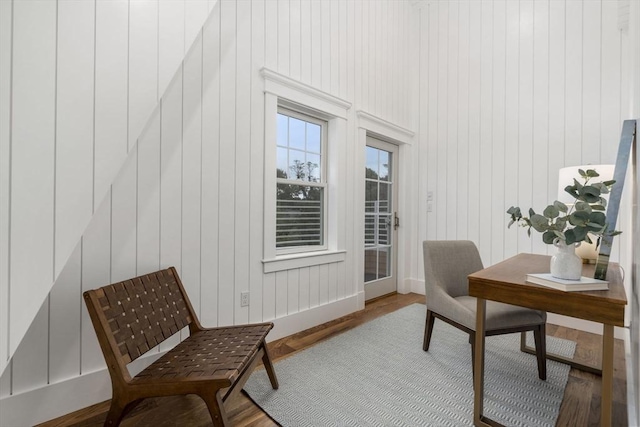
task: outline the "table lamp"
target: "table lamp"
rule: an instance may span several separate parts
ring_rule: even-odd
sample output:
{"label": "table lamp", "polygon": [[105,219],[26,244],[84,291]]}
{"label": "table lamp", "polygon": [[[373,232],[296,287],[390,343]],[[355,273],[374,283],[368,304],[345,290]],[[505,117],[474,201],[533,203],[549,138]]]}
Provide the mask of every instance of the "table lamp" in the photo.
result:
{"label": "table lamp", "polygon": [[[583,182],[578,171],[580,169],[585,171],[589,169],[595,170],[600,176],[592,179],[595,182],[601,182],[613,179],[615,165],[602,164],[600,165],[586,165],[566,167],[559,170],[558,189],[558,200],[567,205],[570,209],[574,205],[575,199],[564,190],[566,186],[573,185],[575,178],[581,183]],[[581,257],[584,263],[595,264],[597,259],[598,254],[595,240],[590,244],[584,241],[576,249],[576,254]],[[609,193],[602,196],[608,201]]]}

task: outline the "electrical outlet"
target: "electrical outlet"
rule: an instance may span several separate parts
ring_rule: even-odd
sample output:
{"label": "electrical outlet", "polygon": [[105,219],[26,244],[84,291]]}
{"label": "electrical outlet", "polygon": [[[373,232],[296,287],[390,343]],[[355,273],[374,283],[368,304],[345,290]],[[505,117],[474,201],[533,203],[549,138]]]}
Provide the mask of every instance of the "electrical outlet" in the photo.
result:
{"label": "electrical outlet", "polygon": [[243,307],[249,306],[249,293],[248,291],[246,292],[241,292],[240,306]]}

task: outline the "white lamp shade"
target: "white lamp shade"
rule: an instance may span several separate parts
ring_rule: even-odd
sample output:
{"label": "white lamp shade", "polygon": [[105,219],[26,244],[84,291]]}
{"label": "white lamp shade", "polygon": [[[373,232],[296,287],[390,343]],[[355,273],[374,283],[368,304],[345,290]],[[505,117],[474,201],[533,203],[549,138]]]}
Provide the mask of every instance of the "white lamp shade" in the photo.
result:
{"label": "white lamp shade", "polygon": [[[600,176],[592,179],[595,182],[601,182],[611,180],[613,179],[615,165],[581,165],[562,168],[559,170],[558,189],[558,199],[559,201],[568,205],[574,203],[575,199],[568,194],[564,190],[566,186],[573,185],[575,179],[582,183],[578,170],[581,169],[585,171],[589,169],[595,170]],[[602,197],[608,200],[608,193]]]}

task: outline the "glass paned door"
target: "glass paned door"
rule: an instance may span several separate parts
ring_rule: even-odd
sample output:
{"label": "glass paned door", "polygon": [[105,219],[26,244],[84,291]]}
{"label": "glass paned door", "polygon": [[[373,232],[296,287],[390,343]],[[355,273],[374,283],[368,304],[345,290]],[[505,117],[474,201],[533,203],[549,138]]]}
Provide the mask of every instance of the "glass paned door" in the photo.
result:
{"label": "glass paned door", "polygon": [[365,193],[364,244],[364,267],[365,299],[374,298],[395,291],[397,284],[395,274],[396,258],[394,225],[397,216],[396,201],[396,168],[394,164],[397,154],[397,146],[372,138],[368,136],[365,157]]}

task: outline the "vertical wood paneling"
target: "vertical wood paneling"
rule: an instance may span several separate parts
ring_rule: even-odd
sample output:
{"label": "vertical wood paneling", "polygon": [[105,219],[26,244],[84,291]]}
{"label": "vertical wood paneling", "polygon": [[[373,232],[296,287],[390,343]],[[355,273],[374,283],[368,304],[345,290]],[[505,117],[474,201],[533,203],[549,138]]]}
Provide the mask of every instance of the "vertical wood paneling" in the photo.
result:
{"label": "vertical wood paneling", "polygon": [[136,270],[138,274],[144,274],[160,269],[160,188],[159,184],[161,156],[160,136],[161,132],[160,110],[156,109],[152,115],[149,123],[138,142],[137,171],[137,221]]}
{"label": "vertical wood paneling", "polygon": [[93,212],[93,144],[94,90],[94,61],[95,3],[73,0],[58,1],[57,85],[56,108],[55,199],[55,275],[57,276],[67,261],[67,256],[77,244],[83,230],[77,227],[78,223],[88,223]]}
{"label": "vertical wood paneling", "polygon": [[275,318],[279,318],[283,317],[287,315],[288,307],[288,271],[279,271],[275,273]]}
{"label": "vertical wood paneling", "polygon": [[326,92],[331,92],[331,40],[330,36],[331,26],[331,2],[321,1],[319,15],[320,27],[321,32],[319,41],[320,49],[320,79],[321,83],[320,88]]}
{"label": "vertical wood paneling", "polygon": [[[532,205],[538,211],[542,212],[545,207],[557,198],[557,194],[544,191],[549,187],[547,181],[554,181],[548,167],[549,147],[549,94],[548,90],[549,84],[549,2],[534,2],[533,20],[533,143],[534,147],[532,161],[533,170],[537,176],[532,180]],[[540,235],[532,237],[533,252],[538,253],[546,253],[547,246],[542,240]]]}
{"label": "vertical wood paneling", "polygon": [[219,199],[226,202],[219,204],[219,275],[218,279],[219,293],[219,321],[221,325],[232,324],[234,317],[234,306],[228,303],[234,301],[235,259],[235,214],[234,210],[236,193],[235,188],[235,170],[236,158],[235,154],[236,124],[236,36],[235,32],[236,14],[236,6],[234,2],[225,1],[221,3],[221,52],[220,75],[221,84],[220,89],[220,105],[225,107],[220,109],[220,134]]}
{"label": "vertical wood paneling", "polygon": [[330,301],[329,298],[329,268],[328,264],[323,264],[319,266],[319,305],[323,305]]}
{"label": "vertical wood paneling", "polygon": [[[491,172],[495,166],[493,162],[493,121],[494,113],[493,90],[494,81],[493,77],[494,31],[494,2],[483,0],[481,4],[480,63],[480,135],[480,148],[479,165],[480,171],[486,170],[487,179],[491,179]],[[479,182],[475,182],[470,186],[471,192],[469,209],[473,212],[479,212],[479,239],[477,243],[480,254],[486,264],[490,263],[491,236],[491,228],[482,226],[491,222],[491,209],[481,209],[482,203],[481,199],[492,200],[494,189],[490,186],[485,187]],[[477,193],[473,191],[474,187],[478,189]]]}
{"label": "vertical wood paneling", "polygon": [[320,266],[310,266],[309,269],[309,308],[317,307],[320,303]]}
{"label": "vertical wood paneling", "polygon": [[276,0],[277,4],[277,25],[278,23],[277,32],[278,41],[277,48],[277,70],[285,75],[289,75],[290,69],[290,44],[291,42],[289,37],[290,31],[290,15],[289,0]]}
{"label": "vertical wood paneling", "polygon": [[129,0],[129,18],[128,71],[129,75],[128,98],[129,102],[128,143],[128,150],[133,147],[159,97],[158,90],[158,0]]}
{"label": "vertical wood paneling", "polygon": [[[12,50],[12,16],[13,2],[0,2],[0,331],[4,332],[9,330],[9,269],[10,193],[11,121],[11,82],[12,76],[11,72]],[[0,376],[9,359],[8,339],[0,339]],[[0,394],[3,389],[0,385]]]}
{"label": "vertical wood paneling", "polygon": [[264,66],[272,70],[278,70],[278,1],[270,1],[265,3],[265,19],[264,23],[265,27],[265,57]]}
{"label": "vertical wood paneling", "polygon": [[115,175],[126,156],[128,149],[128,31],[129,24],[127,0],[116,0],[107,2],[96,2],[95,92],[94,100],[95,106],[95,132],[94,153],[96,161],[94,163],[94,211],[97,209],[111,184]]}
{"label": "vertical wood paneling", "polygon": [[197,42],[196,40],[204,22],[204,17],[208,16],[208,7],[207,0],[189,0],[183,2],[185,23],[184,24],[185,31],[184,36],[184,52],[188,52],[192,45]]}
{"label": "vertical wood paneling", "polygon": [[[260,65],[264,63],[265,57],[264,45],[265,31],[265,3],[253,2],[251,12],[252,17],[251,26],[251,49],[252,53],[251,74],[251,123],[250,136],[251,144],[250,161],[251,181],[264,179],[264,109],[263,82],[259,70]],[[250,309],[249,318],[250,322],[262,321],[264,317],[264,300],[265,290],[263,284],[262,260],[263,252],[263,246],[254,242],[261,242],[264,234],[264,191],[262,186],[251,185],[249,195],[250,207],[249,230],[250,247],[249,270]],[[307,33],[306,39],[310,42],[310,26],[305,26]],[[310,67],[310,51],[306,51],[306,57],[309,62],[307,67]],[[303,4],[309,8],[310,4],[308,0],[303,0]],[[311,74],[309,69],[308,75],[309,83]],[[302,46],[305,53],[303,36]]]}
{"label": "vertical wood paneling", "polygon": [[[11,134],[11,187],[10,273],[10,312],[11,318],[9,340],[10,351],[15,350],[38,310],[54,279],[54,181],[56,78],[56,66],[57,8],[55,3],[44,1],[19,1],[13,3],[13,48]],[[29,254],[22,257],[16,254]]]}
{"label": "vertical wood paneling", "polygon": [[565,35],[566,39],[565,60],[565,104],[566,108],[565,125],[565,165],[582,164],[581,147],[582,134],[583,84],[583,61],[584,51],[583,47],[584,41],[583,14],[584,2],[575,0],[566,0],[566,22]]}
{"label": "vertical wood paneling", "polygon": [[293,314],[298,312],[299,308],[299,270],[297,269],[287,270],[286,283],[287,314]]}
{"label": "vertical wood paneling", "polygon": [[138,156],[137,149],[130,151],[124,166],[112,187],[111,210],[111,281],[116,282],[128,279],[136,276],[137,260],[137,181],[137,160]]}
{"label": "vertical wood paneling", "polygon": [[263,321],[270,321],[276,318],[276,273],[264,274],[263,285],[263,302],[262,306],[263,312]]}
{"label": "vertical wood paneling", "polygon": [[330,65],[329,67],[330,71],[329,76],[331,84],[329,92],[337,95],[340,91],[339,68],[340,63],[339,48],[339,22],[338,9],[339,3],[336,1],[328,2],[329,6],[329,31],[328,36],[331,55],[329,57]]}
{"label": "vertical wood paneling", "polygon": [[615,153],[609,148],[612,144],[610,137],[620,131],[620,121],[621,115],[620,108],[621,68],[620,33],[617,29],[617,10],[615,2],[602,2],[601,65],[601,101],[600,110],[601,124],[599,140],[600,160],[603,164],[615,164]]}
{"label": "vertical wood paneling", "polygon": [[182,153],[182,261],[181,278],[191,301],[197,313],[201,313],[201,256],[200,252],[201,244],[201,209],[202,125],[202,38],[199,36],[186,56],[184,64],[183,91],[183,130]]}
{"label": "vertical wood paneling", "polygon": [[[312,52],[311,48],[312,32],[312,23],[314,19],[311,13],[311,0],[301,0],[300,4],[300,80],[306,84],[311,84],[312,64]],[[251,26],[255,29],[256,20],[254,20],[254,25]],[[265,24],[261,22],[259,25],[263,26]]]}
{"label": "vertical wood paneling", "polygon": [[[111,283],[111,199],[111,192],[109,191],[104,201],[97,209],[83,236],[81,245],[82,255],[81,283],[83,292],[92,289]],[[81,334],[81,360],[80,373],[85,374],[106,366],[88,313],[82,301]]]}
{"label": "vertical wood paneling", "polygon": [[302,31],[301,26],[301,5],[300,0],[289,0],[289,27],[288,42],[290,47],[289,54],[290,61],[289,64],[290,67],[289,76],[295,80],[301,80],[301,58],[302,54],[301,47],[301,35]]}
{"label": "vertical wood paneling", "polygon": [[49,298],[47,297],[37,313],[33,321],[29,326],[27,333],[15,352],[12,359],[12,365],[13,373],[19,373],[12,376],[12,393],[16,394],[44,386],[48,383],[48,378],[49,370],[48,359],[49,341],[48,337],[49,305]]}
{"label": "vertical wood paneling", "polygon": [[[456,184],[458,173],[458,86],[458,48],[459,42],[458,37],[459,3],[451,3],[448,8],[447,33],[447,43],[442,45],[447,53],[446,71],[447,75],[447,81],[446,123],[446,138],[447,142],[445,155],[446,159],[443,165],[446,171],[444,176],[446,180],[445,192],[441,194],[443,201],[441,205],[445,212],[452,212],[457,210],[457,199],[456,192],[451,188]],[[456,239],[456,220],[446,220],[446,234],[448,238]]]}
{"label": "vertical wood paneling", "polygon": [[[428,40],[425,46],[428,52],[427,61],[428,72],[427,91],[426,112],[428,119],[426,129],[421,127],[421,131],[427,135],[427,145],[426,149],[427,165],[427,192],[431,192],[433,196],[433,202],[426,204],[427,208],[425,215],[427,226],[427,231],[426,238],[435,239],[437,236],[437,212],[432,208],[438,206],[439,201],[437,191],[437,176],[438,123],[438,50],[439,32],[438,23],[439,12],[437,3],[433,3],[428,5],[428,22],[426,26],[428,35]],[[422,196],[427,198],[427,193]]]}
{"label": "vertical wood paneling", "polygon": [[[518,164],[514,159],[519,159],[518,128],[519,115],[518,106],[520,95],[518,88],[520,67],[518,62],[520,22],[518,3],[507,1],[505,14],[506,26],[505,91],[505,140],[510,142],[505,146],[505,162],[504,175],[511,178],[504,181],[504,198],[507,209],[511,206],[523,206],[518,196],[518,185],[520,177],[518,171]],[[519,235],[518,230],[511,228],[505,235],[505,256],[516,255],[519,251],[518,243]]]}
{"label": "vertical wood paneling", "polygon": [[207,308],[201,312],[203,325],[214,326],[218,324],[218,219],[219,199],[218,195],[219,187],[218,183],[220,132],[219,118],[220,114],[220,82],[218,73],[220,57],[220,3],[214,7],[208,24],[203,29],[203,88],[202,111],[203,116],[202,129],[203,134],[202,153],[202,212],[201,247],[201,270],[202,274],[201,301],[202,306]]}
{"label": "vertical wood paneling", "polygon": [[[176,72],[176,66],[181,63],[189,46],[186,45],[185,38],[185,4],[181,2],[171,1],[168,2],[160,1],[158,7],[158,61],[159,65],[158,76],[158,85],[160,93],[164,93]],[[194,30],[190,28],[190,33]]]}
{"label": "vertical wood paneling", "polygon": [[299,271],[299,297],[298,299],[299,305],[298,307],[299,311],[304,311],[310,307],[310,281],[310,268],[301,268]]}
{"label": "vertical wood paneling", "polygon": [[365,48],[369,46],[370,8],[370,2],[363,1],[361,4],[361,40],[358,45],[358,49],[361,54],[361,73],[359,74],[361,81],[361,95],[360,104],[369,107],[369,72],[370,68],[369,59],[369,49]]}
{"label": "vertical wood paneling", "polygon": [[[479,177],[482,169],[479,163],[481,148],[480,141],[481,119],[481,104],[479,90],[470,90],[468,95],[469,109],[469,128],[468,132],[469,146],[468,183],[469,199],[467,209],[469,213],[468,220],[468,238],[475,242],[479,242],[479,232],[480,228],[479,215],[471,214],[478,211],[479,207],[478,196],[480,189]],[[478,19],[470,19],[470,44],[469,49],[471,53],[469,67],[469,88],[479,88],[481,81],[481,38],[483,23]],[[469,14],[471,18],[481,16],[482,6],[480,2],[469,2],[470,9]],[[437,228],[441,226],[436,223]]]}
{"label": "vertical wood paneling", "polygon": [[[504,218],[505,212],[504,188],[503,184],[505,180],[505,117],[506,113],[505,104],[506,52],[506,1],[498,1],[494,3],[492,21],[494,26],[493,35],[492,71],[493,75],[492,90],[492,136],[491,201],[491,218]],[[503,223],[492,220],[489,262],[494,263],[504,259],[504,239],[505,227]]]}
{"label": "vertical wood paneling", "polygon": [[327,293],[328,297],[328,301],[335,301],[337,298],[338,279],[337,274],[337,265],[334,263],[328,265],[328,287],[327,285],[328,291]]}
{"label": "vertical wood paneling", "polygon": [[[427,238],[442,238],[451,234],[450,221],[457,221],[457,238],[468,238],[478,243],[484,261],[493,263],[519,252],[546,253],[549,249],[535,232],[530,239],[523,229],[506,230],[506,208],[517,204],[526,211],[530,206],[539,211],[556,198],[558,169],[564,165],[601,161],[614,158],[615,145],[604,140],[617,140],[620,119],[613,116],[621,110],[614,104],[624,101],[622,71],[626,66],[621,56],[619,32],[614,21],[614,4],[609,2],[558,1],[509,1],[487,0],[482,2],[430,3],[424,17],[430,21],[420,29],[427,41],[426,54],[428,59],[421,81],[428,85],[422,94],[421,116],[427,120],[419,132],[427,137],[421,142],[421,149],[426,149],[427,187],[436,190],[436,214],[425,212],[426,204],[421,205],[421,217],[426,219]],[[466,179],[460,172],[465,161],[464,157],[451,161],[452,152],[461,153],[460,136],[466,133],[468,160]],[[442,209],[442,176],[447,176],[447,194],[456,193],[458,206]],[[463,222],[468,211],[467,230],[461,233],[459,226]],[[453,149],[453,136],[457,136],[458,150]],[[465,8],[469,11],[468,32],[466,26]],[[467,36],[470,42],[466,47],[462,41]],[[457,84],[450,84],[457,72]],[[457,54],[458,60],[453,62],[450,56]],[[447,11],[457,9],[457,14]]]}
{"label": "vertical wood paneling", "polygon": [[[352,37],[353,31],[353,27],[348,25],[347,21],[349,16],[346,0],[340,0],[338,12],[339,26],[338,35],[339,33],[338,49],[339,53],[339,91],[338,96],[347,99],[353,99],[353,94],[348,86],[348,79],[349,61],[352,61],[353,57],[352,55],[347,55],[347,52],[350,46],[353,46]],[[353,4],[351,1],[351,7]]]}
{"label": "vertical wood paneling", "polygon": [[[251,28],[251,3],[247,1],[238,1],[237,6],[237,35],[236,76],[237,81],[236,94],[237,101],[236,106],[235,174],[236,197],[234,206],[236,223],[235,238],[235,270],[234,274],[236,283],[234,291],[235,297],[234,301],[239,301],[241,292],[249,290],[249,273],[250,249],[251,245],[249,224],[251,203],[247,195],[251,194],[251,183],[255,178],[250,168],[251,140],[251,109],[251,55],[252,51],[251,46],[252,39]],[[234,323],[238,324],[247,323],[249,318],[249,308],[237,305],[234,311]]]}
{"label": "vertical wood paneling", "polygon": [[447,182],[445,178],[447,174],[446,168],[447,164],[447,148],[450,141],[447,139],[448,121],[447,123],[448,101],[447,94],[448,82],[448,45],[447,40],[449,20],[449,3],[438,3],[438,18],[439,22],[437,38],[438,42],[437,55],[438,72],[437,77],[438,92],[437,97],[437,115],[438,119],[437,130],[437,140],[439,144],[437,152],[437,176],[435,197],[436,201],[435,205],[436,219],[438,224],[437,233],[438,239],[443,239],[452,238],[455,236],[447,236],[447,214],[446,210],[447,192]]}
{"label": "vertical wood paneling", "polygon": [[459,21],[458,28],[459,33],[458,40],[458,97],[457,101],[458,107],[458,128],[457,173],[458,190],[451,196],[457,198],[456,203],[457,209],[456,236],[467,236],[468,216],[468,201],[467,196],[469,180],[468,170],[469,160],[469,99],[468,95],[470,87],[469,82],[470,77],[469,72],[470,20],[469,3],[459,5],[458,16]]}
{"label": "vertical wood paneling", "polygon": [[56,283],[52,288],[50,296],[49,341],[49,382],[54,383],[80,374],[81,362],[81,329],[79,321],[82,315],[81,286],[82,246],[79,242],[61,273]]}
{"label": "vertical wood paneling", "polygon": [[583,6],[583,31],[582,35],[583,41],[583,61],[582,65],[583,73],[582,91],[583,95],[582,104],[582,144],[581,149],[582,153],[581,164],[600,164],[601,100],[602,96],[601,75],[601,64],[602,52],[601,48],[602,30],[601,26],[602,14],[602,3],[586,1]]}

